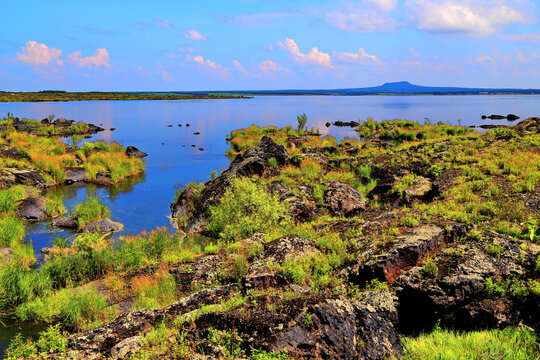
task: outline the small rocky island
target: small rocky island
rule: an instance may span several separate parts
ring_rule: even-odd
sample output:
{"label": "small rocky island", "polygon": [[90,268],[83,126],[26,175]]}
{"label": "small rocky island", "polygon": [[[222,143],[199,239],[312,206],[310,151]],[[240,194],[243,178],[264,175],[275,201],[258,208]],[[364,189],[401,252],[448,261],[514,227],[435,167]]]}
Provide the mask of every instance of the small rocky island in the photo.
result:
{"label": "small rocky island", "polygon": [[[71,246],[56,243],[38,272],[21,256],[4,256],[0,270],[0,307],[20,320],[51,324],[35,343],[15,338],[7,354],[24,358],[123,359],[400,359],[427,359],[429,336],[459,336],[447,330],[485,331],[480,356],[503,358],[510,352],[517,358],[536,358],[540,352],[533,332],[540,322],[540,193],[540,121],[536,117],[512,126],[481,133],[444,124],[428,125],[398,120],[357,124],[358,139],[335,140],[299,125],[298,129],[254,126],[234,131],[229,135],[231,166],[205,183],[188,183],[177,193],[170,212],[178,230],[157,229],[134,236],[122,236],[113,243],[101,235],[85,231]],[[93,146],[79,164],[95,179],[98,173],[86,167],[91,156],[105,152]],[[23,148],[11,132],[8,146]],[[66,180],[47,172],[53,181]],[[91,208],[102,208],[97,198]]]}

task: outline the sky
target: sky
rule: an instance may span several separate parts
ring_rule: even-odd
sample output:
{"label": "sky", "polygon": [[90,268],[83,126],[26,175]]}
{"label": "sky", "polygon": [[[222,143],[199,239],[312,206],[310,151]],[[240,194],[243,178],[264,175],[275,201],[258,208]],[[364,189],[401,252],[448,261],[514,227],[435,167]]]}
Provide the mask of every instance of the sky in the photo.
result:
{"label": "sky", "polygon": [[209,0],[204,1],[164,0],[95,0],[87,2],[59,0],[9,0],[2,3],[2,24],[0,32],[0,91],[64,90],[69,91],[153,91],[299,89],[328,89],[376,86],[386,82],[407,81],[420,85],[504,88],[540,88],[540,2],[531,0],[361,0],[357,1]]}

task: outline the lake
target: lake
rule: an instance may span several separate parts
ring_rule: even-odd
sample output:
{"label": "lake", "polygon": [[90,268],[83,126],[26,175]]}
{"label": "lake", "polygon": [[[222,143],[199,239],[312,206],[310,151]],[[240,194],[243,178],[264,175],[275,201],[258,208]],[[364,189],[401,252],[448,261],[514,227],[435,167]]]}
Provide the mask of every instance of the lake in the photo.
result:
{"label": "lake", "polygon": [[[10,112],[19,117],[41,119],[52,113],[58,117],[93,123],[108,129],[93,136],[92,140],[116,141],[125,146],[133,145],[150,155],[145,158],[146,170],[144,175],[136,177],[111,189],[77,185],[48,190],[61,193],[68,209],[84,199],[87,193],[98,193],[112,210],[112,219],[126,225],[122,233],[136,233],[159,226],[169,226],[169,206],[172,201],[176,187],[194,180],[208,181],[210,171],[228,168],[229,160],[224,155],[228,147],[224,138],[232,130],[254,124],[260,125],[295,126],[297,114],[306,113],[308,117],[307,126],[318,128],[323,135],[329,134],[340,139],[347,136],[354,137],[355,133],[351,128],[326,127],[325,122],[364,120],[370,115],[376,120],[395,119],[409,119],[422,122],[427,118],[433,123],[440,121],[469,126],[488,123],[507,124],[506,120],[491,121],[481,119],[481,115],[514,113],[524,118],[540,114],[540,95],[492,96],[266,96],[245,99],[155,101],[98,101],[43,103],[0,103],[0,114]],[[57,235],[70,235],[61,230],[51,228],[47,223],[38,223],[28,226],[28,238],[32,240],[37,253]]]}
{"label": "lake", "polygon": [[[540,115],[540,95],[491,95],[484,96],[273,96],[242,99],[157,101],[97,101],[42,103],[0,103],[0,114],[14,113],[15,116],[40,120],[52,113],[58,117],[93,123],[108,129],[93,136],[92,140],[115,141],[125,146],[132,145],[147,153],[145,174],[131,179],[114,188],[98,188],[92,185],[65,186],[48,190],[61,193],[68,209],[83,201],[87,193],[98,193],[112,211],[112,219],[126,225],[122,233],[137,233],[160,226],[170,226],[168,215],[176,187],[194,180],[207,181],[212,170],[222,170],[228,167],[229,159],[224,156],[228,146],[224,137],[232,130],[255,124],[259,125],[296,126],[296,116],[306,112],[308,119],[307,126],[318,128],[323,135],[329,134],[339,139],[356,136],[351,128],[326,127],[325,122],[365,120],[369,115],[378,121],[388,119],[409,119],[423,123],[427,117],[433,123],[440,121],[456,125],[511,124],[505,120],[482,120],[481,115],[514,113],[523,118]],[[42,247],[49,246],[52,239],[58,235],[74,237],[73,235],[53,228],[46,222],[28,225],[27,238],[33,241],[37,256]],[[0,357],[17,328],[4,329],[0,328]],[[21,329],[25,334],[30,335],[32,331]]]}

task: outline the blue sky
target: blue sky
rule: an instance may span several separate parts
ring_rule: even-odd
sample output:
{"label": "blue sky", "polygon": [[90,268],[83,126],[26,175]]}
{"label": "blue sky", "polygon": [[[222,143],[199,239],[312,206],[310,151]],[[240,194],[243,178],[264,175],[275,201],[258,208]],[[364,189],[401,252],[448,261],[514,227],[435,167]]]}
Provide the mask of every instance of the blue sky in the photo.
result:
{"label": "blue sky", "polygon": [[78,2],[61,0],[39,1],[17,0],[2,4],[3,16],[0,34],[0,90],[23,91],[54,89],[73,91],[103,90],[142,91],[177,90],[302,89],[363,87],[404,80],[423,85],[490,87],[540,88],[540,10],[533,0],[370,0],[350,1],[212,0],[200,2],[152,0]]}

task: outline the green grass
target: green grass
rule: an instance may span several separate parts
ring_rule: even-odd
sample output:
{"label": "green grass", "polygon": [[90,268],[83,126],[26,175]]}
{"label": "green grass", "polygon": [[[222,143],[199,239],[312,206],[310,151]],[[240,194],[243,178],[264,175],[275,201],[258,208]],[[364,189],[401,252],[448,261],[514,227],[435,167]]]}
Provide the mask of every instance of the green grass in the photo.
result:
{"label": "green grass", "polygon": [[12,212],[16,210],[17,202],[23,199],[25,194],[24,189],[21,185],[17,185],[12,187],[8,189],[0,190],[0,213],[7,213]]}
{"label": "green grass", "polygon": [[82,228],[91,222],[108,218],[110,215],[110,211],[106,205],[96,196],[90,196],[82,203],[78,204],[75,208],[75,214],[79,227]]}
{"label": "green grass", "polygon": [[446,330],[437,329],[428,334],[423,334],[417,337],[406,337],[402,339],[407,350],[403,358],[407,360],[420,359],[426,360],[483,359],[498,359],[531,360],[538,359],[540,355],[540,347],[533,331],[509,328],[502,330],[491,330],[460,333]]}
{"label": "green grass", "polygon": [[0,247],[13,247],[22,240],[25,234],[25,227],[23,223],[18,219],[14,217],[8,216],[9,217],[0,218]]}

